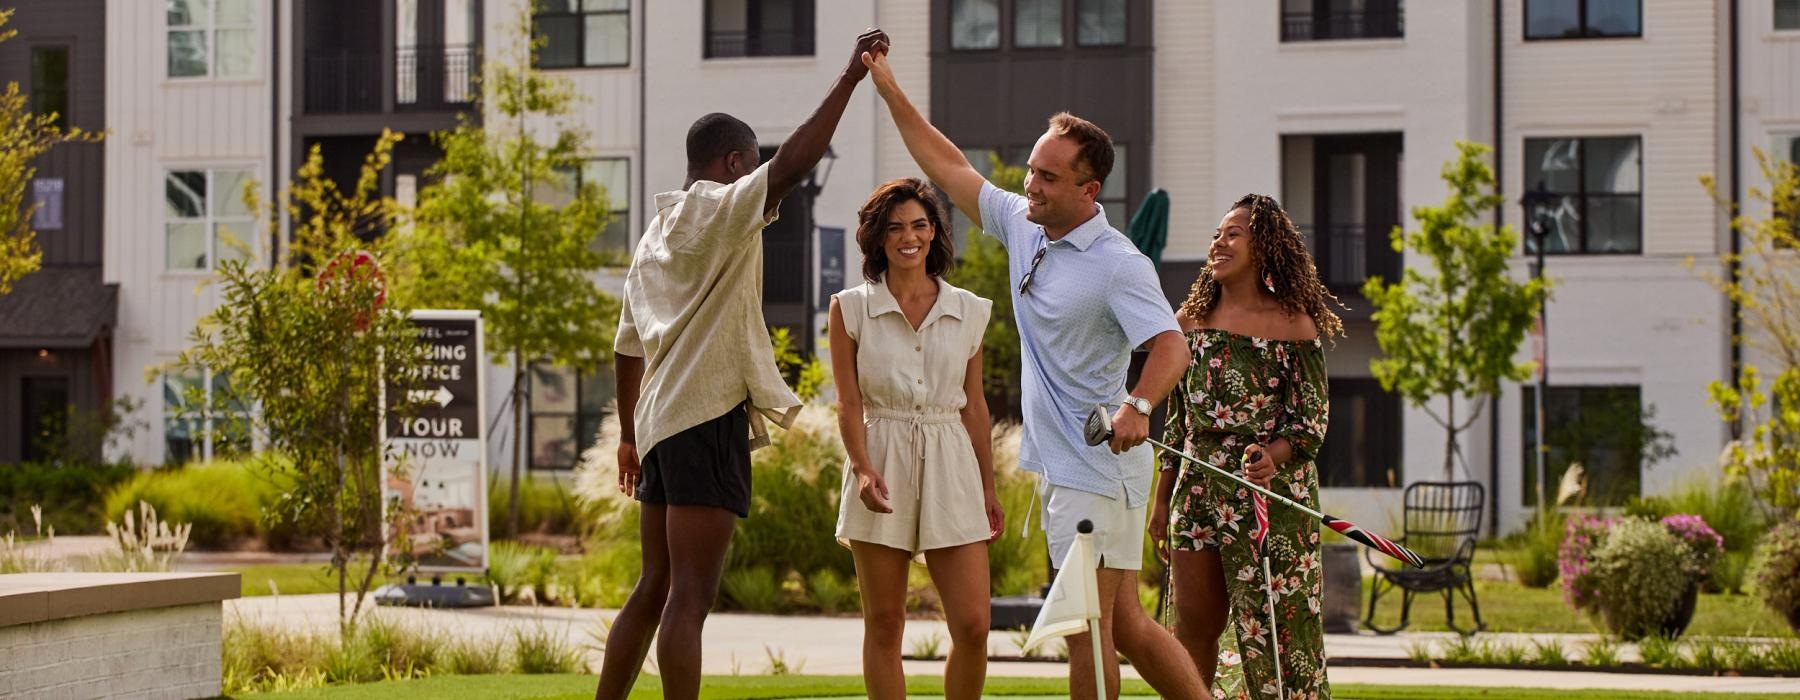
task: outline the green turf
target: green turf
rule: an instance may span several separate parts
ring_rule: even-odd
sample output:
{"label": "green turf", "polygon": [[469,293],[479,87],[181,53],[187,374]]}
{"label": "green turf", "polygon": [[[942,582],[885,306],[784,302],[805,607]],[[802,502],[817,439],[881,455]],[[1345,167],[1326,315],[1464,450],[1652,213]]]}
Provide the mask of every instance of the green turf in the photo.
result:
{"label": "green turf", "polygon": [[[274,700],[372,700],[402,697],[423,697],[447,699],[476,698],[503,700],[584,700],[592,697],[597,679],[590,675],[510,676],[444,676],[408,681],[395,681],[238,697]],[[1336,685],[1332,696],[1348,700],[1601,700],[1677,700],[1773,700],[1790,696],[1767,694],[1657,692],[1407,686]],[[722,676],[705,678],[701,698],[717,699],[863,697],[861,678],[849,676]],[[1066,681],[1060,679],[990,678],[985,692],[992,697],[1066,697]],[[908,694],[926,696],[942,694],[942,678],[919,676],[908,679]],[[661,698],[658,679],[645,675],[631,696],[635,698]],[[1150,690],[1140,681],[1127,681],[1123,690],[1125,695],[1150,696]]]}

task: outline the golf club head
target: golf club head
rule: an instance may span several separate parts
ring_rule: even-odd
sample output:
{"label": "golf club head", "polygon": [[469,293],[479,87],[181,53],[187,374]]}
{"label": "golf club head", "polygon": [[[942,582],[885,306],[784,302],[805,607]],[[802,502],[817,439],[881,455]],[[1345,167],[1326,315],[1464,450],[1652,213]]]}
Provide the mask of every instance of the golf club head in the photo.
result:
{"label": "golf club head", "polygon": [[1091,411],[1084,424],[1083,432],[1086,442],[1091,446],[1097,446],[1107,441],[1112,435],[1111,417],[1105,405],[1097,405]]}

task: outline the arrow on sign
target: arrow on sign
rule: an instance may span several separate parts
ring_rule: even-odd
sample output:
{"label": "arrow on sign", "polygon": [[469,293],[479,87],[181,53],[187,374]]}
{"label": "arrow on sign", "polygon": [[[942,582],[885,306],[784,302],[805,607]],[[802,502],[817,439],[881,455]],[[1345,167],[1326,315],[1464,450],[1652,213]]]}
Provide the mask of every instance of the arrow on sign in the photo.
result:
{"label": "arrow on sign", "polygon": [[454,397],[447,387],[441,385],[437,390],[413,390],[409,392],[410,400],[415,403],[424,402],[434,402],[443,407],[447,407]]}

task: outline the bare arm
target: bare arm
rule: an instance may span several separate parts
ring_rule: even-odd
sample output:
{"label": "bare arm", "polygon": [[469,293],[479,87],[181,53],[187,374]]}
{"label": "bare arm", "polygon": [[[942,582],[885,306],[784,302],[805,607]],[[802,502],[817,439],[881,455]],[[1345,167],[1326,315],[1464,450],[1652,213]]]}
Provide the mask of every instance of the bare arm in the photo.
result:
{"label": "bare arm", "polygon": [[619,465],[619,486],[622,492],[629,494],[635,491],[639,470],[639,461],[635,444],[635,411],[640,395],[644,366],[643,358],[615,352],[615,378],[618,395],[618,415],[620,423],[621,436],[617,454]]}
{"label": "bare arm", "polygon": [[982,221],[979,205],[980,193],[985,180],[971,165],[960,149],[927,120],[910,101],[898,85],[888,65],[886,55],[870,53],[863,58],[879,94],[887,104],[892,118],[911,156],[929,179],[945,191],[955,206],[974,221]]}
{"label": "bare arm", "polygon": [[859,36],[851,61],[835,82],[818,108],[779,148],[769,163],[769,181],[765,204],[765,214],[776,210],[783,199],[807,177],[825,153],[855,87],[868,74],[861,58],[866,52],[884,56],[888,48],[888,37],[884,32],[872,29]]}
{"label": "bare arm", "polygon": [[838,398],[838,422],[841,440],[857,485],[857,496],[868,510],[878,513],[892,513],[892,508],[886,501],[888,494],[884,479],[873,467],[866,451],[866,430],[856,362],[858,344],[848,334],[839,300],[834,296],[829,309],[828,332],[832,372]]}
{"label": "bare arm", "polygon": [[968,361],[965,371],[964,388],[966,404],[960,413],[961,422],[970,438],[982,480],[985,508],[990,526],[990,542],[998,539],[1004,528],[1004,511],[999,501],[992,461],[992,445],[991,420],[983,388],[982,351],[978,349]]}

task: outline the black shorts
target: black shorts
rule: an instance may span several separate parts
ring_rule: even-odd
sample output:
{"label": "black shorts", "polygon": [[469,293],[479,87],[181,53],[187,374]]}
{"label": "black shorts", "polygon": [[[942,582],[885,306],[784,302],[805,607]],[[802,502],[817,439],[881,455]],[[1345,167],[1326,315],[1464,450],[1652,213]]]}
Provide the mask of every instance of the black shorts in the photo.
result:
{"label": "black shorts", "polygon": [[723,415],[685,430],[658,443],[641,459],[641,474],[636,496],[640,502],[669,505],[718,507],[734,512],[741,518],[747,517],[750,503],[751,472],[747,404],[741,404]]}

